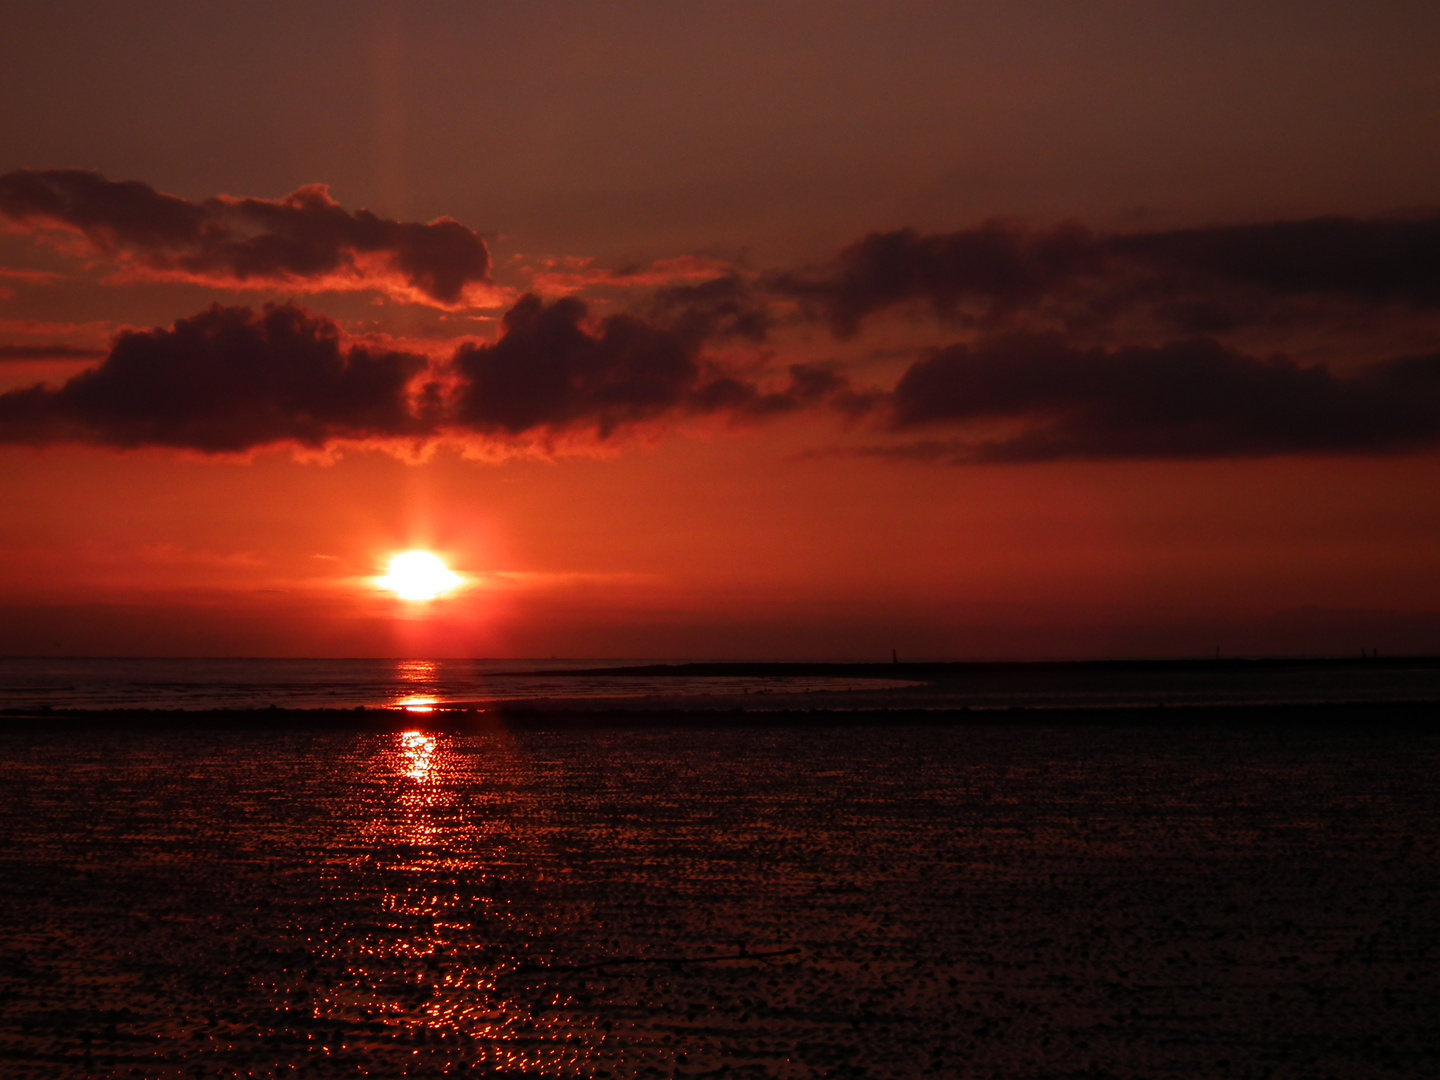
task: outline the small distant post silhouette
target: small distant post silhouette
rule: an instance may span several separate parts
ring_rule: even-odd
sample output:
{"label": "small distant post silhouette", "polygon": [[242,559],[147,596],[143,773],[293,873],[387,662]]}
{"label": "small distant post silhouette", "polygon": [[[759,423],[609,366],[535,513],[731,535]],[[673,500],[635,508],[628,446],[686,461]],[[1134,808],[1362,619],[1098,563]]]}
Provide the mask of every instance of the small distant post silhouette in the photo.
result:
{"label": "small distant post silhouette", "polygon": [[898,654],[896,649],[892,647],[892,663],[898,665]]}

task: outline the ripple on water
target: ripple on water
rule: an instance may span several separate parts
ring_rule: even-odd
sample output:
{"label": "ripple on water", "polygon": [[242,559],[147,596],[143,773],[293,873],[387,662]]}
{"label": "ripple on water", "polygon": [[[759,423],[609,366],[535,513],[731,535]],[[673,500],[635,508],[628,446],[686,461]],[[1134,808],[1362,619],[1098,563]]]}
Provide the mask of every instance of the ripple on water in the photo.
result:
{"label": "ripple on water", "polygon": [[1072,1076],[1414,1074],[1440,1055],[1432,1019],[1440,946],[1432,907],[1437,881],[1436,739],[1288,733],[855,728],[837,731],[328,735],[207,733],[99,737],[11,732],[0,738],[0,917],[7,928],[0,957],[0,1061],[19,1076],[390,1075],[698,1076]]}

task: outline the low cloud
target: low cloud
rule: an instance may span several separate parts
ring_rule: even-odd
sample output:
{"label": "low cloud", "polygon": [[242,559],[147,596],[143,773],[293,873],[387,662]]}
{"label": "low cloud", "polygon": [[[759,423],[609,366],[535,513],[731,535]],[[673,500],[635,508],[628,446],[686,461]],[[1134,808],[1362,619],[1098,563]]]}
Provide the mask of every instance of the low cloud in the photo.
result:
{"label": "low cloud", "polygon": [[410,351],[346,342],[335,322],[292,305],[269,306],[258,313],[246,307],[215,307],[164,329],[119,334],[102,362],[56,387],[41,384],[0,394],[0,442],[27,444],[78,442],[121,448],[170,447],[209,453],[236,453],[283,442],[316,448],[343,441],[386,442],[479,437],[494,446],[554,438],[605,440],[627,427],[712,414],[739,421],[798,411],[849,391],[843,377],[822,366],[793,365],[777,386],[726,370],[702,354],[701,341],[625,314],[592,321],[584,303],[571,297],[548,303],[533,295],[522,298],[504,317],[501,336],[493,344],[463,344],[441,362]]}
{"label": "low cloud", "polygon": [[757,343],[766,339],[774,324],[768,304],[748,280],[732,273],[701,282],[670,286],[655,291],[648,304],[647,316],[681,336],[694,341],[736,339]]}
{"label": "low cloud", "polygon": [[799,299],[824,318],[839,336],[852,336],[865,319],[876,312],[905,303],[925,302],[941,317],[954,317],[964,305],[977,303],[1003,311],[1039,302],[1082,274],[1096,272],[1102,259],[1092,235],[1077,226],[1065,225],[1046,230],[1029,230],[993,221],[975,228],[944,234],[923,234],[911,229],[869,235],[843,249],[831,264],[817,271],[773,275],[769,284],[775,292]]}
{"label": "low cloud", "polygon": [[704,257],[682,256],[641,264],[613,267],[602,265],[590,257],[542,258],[533,262],[517,258],[512,268],[530,278],[530,291],[551,297],[603,291],[622,293],[701,283],[733,273],[730,264]]}
{"label": "low cloud", "polygon": [[103,361],[57,386],[41,384],[0,394],[0,443],[25,444],[76,442],[120,448],[165,447],[230,454],[283,443],[318,449],[341,441],[413,445],[436,440],[482,441],[491,451],[561,439],[572,446],[605,441],[623,430],[709,416],[745,423],[807,411],[845,417],[897,439],[861,452],[894,457],[962,462],[1033,462],[1071,459],[1253,457],[1281,454],[1378,454],[1414,451],[1440,444],[1440,354],[1391,359],[1346,376],[1279,357],[1258,358],[1206,338],[1120,348],[1078,347],[1055,335],[1008,335],[932,350],[908,367],[891,390],[856,388],[834,365],[796,364],[769,380],[727,368],[705,354],[698,340],[627,314],[593,319],[582,301],[525,296],[507,314],[495,343],[461,345],[446,359],[346,340],[333,321],[291,305],[252,309],[215,307],[163,329],[118,334]]}
{"label": "low cloud", "polygon": [[729,414],[738,418],[791,412],[841,389],[840,380],[831,373],[801,365],[791,367],[788,386],[765,391],[752,380],[730,374],[704,359],[700,347],[714,325],[667,327],[628,314],[612,315],[590,327],[586,304],[573,297],[548,303],[531,294],[521,299],[504,317],[501,336],[494,344],[461,346],[450,368],[462,384],[453,415],[458,427],[485,434],[516,436],[540,431],[559,432],[588,429],[603,440],[620,428],[671,415]]}
{"label": "low cloud", "polygon": [[1281,295],[1312,294],[1379,302],[1400,302],[1427,308],[1440,307],[1440,217],[1362,219],[1334,217],[1112,236],[1099,241],[1107,253],[1141,262],[1162,270],[1183,271],[1215,281],[1248,285]]}
{"label": "low cloud", "polygon": [[218,196],[197,203],[162,193],[141,181],[112,182],[99,173],[80,170],[22,170],[0,176],[0,216],[16,225],[34,230],[63,229],[81,233],[97,250],[157,275],[186,277],[219,286],[284,283],[334,288],[362,286],[419,297],[445,305],[459,303],[467,286],[488,282],[491,260],[481,236],[455,221],[443,218],[426,224],[389,220],[365,210],[347,211],[331,198],[323,184],[304,187],[280,200]]}
{"label": "low cloud", "polygon": [[121,448],[160,446],[214,453],[240,452],[271,443],[291,442],[316,448],[336,439],[396,438],[424,434],[428,426],[410,410],[407,385],[426,365],[423,357],[395,351],[373,351],[361,345],[343,345],[333,322],[288,305],[268,307],[258,314],[247,308],[214,308],[164,329],[119,334],[102,363],[75,376],[57,388],[41,385],[0,394],[0,441],[11,443],[83,442]]}
{"label": "low cloud", "polygon": [[1404,304],[1422,310],[1440,309],[1440,216],[1374,219],[1332,218],[1126,234],[1098,234],[1073,223],[1038,229],[998,221],[949,233],[926,234],[910,229],[871,234],[843,249],[830,263],[811,270],[770,275],[766,287],[775,294],[795,299],[841,337],[852,336],[871,315],[904,305],[923,305],[940,319],[986,326],[1047,310],[1067,322],[1096,324],[1142,310],[1183,329],[1220,331],[1270,315],[1265,302],[1306,297],[1360,304]]}
{"label": "low cloud", "polygon": [[[0,345],[0,360],[102,359],[59,386],[39,385],[0,394],[0,443],[84,442],[115,447],[165,446],[219,454],[284,443],[313,447],[349,441],[414,443],[453,439],[490,448],[604,442],[622,432],[713,417],[737,424],[810,411],[856,423],[888,440],[863,452],[928,460],[985,461],[1400,453],[1440,444],[1440,357],[1432,324],[1440,308],[1440,217],[1332,219],[1104,235],[1070,223],[1038,230],[1000,221],[939,235],[907,230],[870,234],[815,269],[757,275],[703,260],[677,260],[623,273],[576,262],[569,287],[594,289],[598,298],[524,296],[504,315],[495,341],[460,343],[446,356],[348,339],[331,320],[294,306],[216,307],[163,329],[121,333],[105,353],[62,343],[63,327],[14,334],[33,343]],[[196,203],[80,170],[18,171],[0,178],[0,216],[24,228],[69,230],[125,265],[226,283],[304,282],[313,289],[340,279],[451,304],[489,276],[490,256],[481,237],[455,222],[403,223],[341,208],[318,186],[276,201],[219,197]],[[950,326],[957,343],[920,353],[894,384],[859,386],[835,363],[783,364],[775,355],[795,338],[808,350],[821,335],[792,322],[816,319],[846,339],[883,311],[917,305]],[[1249,339],[1325,348],[1340,366],[1309,365],[1235,344]],[[1364,309],[1350,326],[1362,352],[1317,329],[1328,316]],[[1269,319],[1267,334],[1218,337]],[[1415,353],[1358,367],[1362,358]],[[1422,317],[1393,330],[1406,312]]]}
{"label": "low cloud", "polygon": [[610,316],[593,334],[582,327],[588,311],[583,301],[568,297],[548,304],[532,294],[521,299],[504,317],[501,336],[494,344],[462,346],[455,355],[453,369],[462,382],[455,415],[459,425],[484,433],[519,435],[540,429],[561,430],[592,424],[602,438],[624,424],[649,419],[677,407],[700,381],[701,373],[694,351],[679,339],[627,315]]}
{"label": "low cloud", "polygon": [[[1440,354],[1402,358],[1371,365],[1353,377],[1342,378],[1323,366],[1302,366],[1282,357],[1263,359],[1247,356],[1207,338],[1109,350],[1076,348],[1057,337],[1020,336],[937,349],[911,366],[879,406],[895,432],[927,432],[931,436],[915,445],[876,449],[881,453],[962,461],[1046,461],[1063,459],[1249,457],[1297,453],[1375,454],[1411,451],[1440,443]],[[962,431],[999,422],[1010,430],[1006,435],[966,439]],[[934,439],[934,432],[949,429],[962,433],[951,441]]]}

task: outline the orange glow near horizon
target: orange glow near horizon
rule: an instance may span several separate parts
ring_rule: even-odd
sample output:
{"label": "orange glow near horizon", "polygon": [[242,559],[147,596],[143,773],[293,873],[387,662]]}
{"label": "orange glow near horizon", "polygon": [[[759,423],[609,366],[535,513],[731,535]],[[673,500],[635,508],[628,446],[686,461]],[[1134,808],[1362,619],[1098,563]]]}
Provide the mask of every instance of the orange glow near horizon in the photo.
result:
{"label": "orange glow near horizon", "polygon": [[387,574],[375,580],[376,584],[395,593],[399,598],[411,601],[430,601],[452,592],[464,582],[464,578],[448,569],[436,554],[421,550],[412,550],[395,555],[389,562]]}
{"label": "orange glow near horizon", "polygon": [[[1290,5],[918,4],[900,20],[861,4],[673,5],[508,5],[505,17],[475,18],[464,4],[287,7],[286,29],[197,3],[181,18],[129,5],[75,20],[61,4],[0,7],[9,47],[0,148],[0,707],[19,693],[5,663],[82,657],[497,660],[1041,660],[1253,656],[1440,655],[1440,213],[1437,203],[1440,5]],[[353,698],[423,723],[492,696],[479,675],[421,668]]]}

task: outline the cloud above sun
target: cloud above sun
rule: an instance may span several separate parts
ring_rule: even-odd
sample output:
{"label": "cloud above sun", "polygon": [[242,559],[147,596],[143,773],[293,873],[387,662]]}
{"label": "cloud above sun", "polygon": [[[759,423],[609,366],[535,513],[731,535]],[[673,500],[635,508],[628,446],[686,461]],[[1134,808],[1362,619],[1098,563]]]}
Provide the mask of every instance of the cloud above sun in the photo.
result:
{"label": "cloud above sun", "polygon": [[526,295],[506,314],[499,340],[488,344],[463,343],[438,363],[423,354],[347,341],[334,320],[289,304],[263,308],[216,306],[164,329],[120,333],[102,362],[55,387],[37,385],[0,394],[0,443],[80,442],[125,449],[151,446],[233,454],[285,442],[316,449],[337,442],[481,436],[499,440],[580,434],[602,441],[621,429],[666,418],[720,414],[761,416],[789,412],[819,401],[840,384],[822,371],[795,365],[784,384],[772,390],[717,369],[702,360],[699,341],[626,315],[607,316],[588,328],[588,308],[574,297],[548,302]]}
{"label": "cloud above sun", "polygon": [[467,288],[488,283],[491,263],[488,247],[478,234],[449,218],[423,223],[390,220],[363,210],[348,212],[333,199],[324,185],[308,185],[279,200],[218,196],[195,202],[162,193],[139,181],[114,182],[91,170],[19,170],[0,177],[0,215],[14,226],[42,235],[81,236],[97,255],[114,260],[133,277],[179,280],[226,288],[375,289],[401,298],[450,305],[462,302]]}
{"label": "cloud above sun", "polygon": [[[953,463],[1399,453],[1440,444],[1440,216],[1329,218],[1150,232],[1102,234],[1073,223],[1037,228],[997,221],[943,234],[901,230],[868,234],[817,265],[754,271],[690,259],[679,276],[591,272],[565,280],[565,295],[525,293],[503,313],[493,340],[462,334],[432,350],[347,332],[332,316],[289,303],[214,307],[154,329],[120,331],[97,364],[56,385],[38,384],[0,394],[0,441],[239,453],[270,446],[461,440],[504,448],[546,442],[599,446],[628,431],[653,431],[705,417],[748,423],[805,415],[827,419],[850,439],[849,452]],[[497,295],[490,251],[478,232],[449,219],[416,224],[344,209],[318,184],[278,200],[218,196],[195,202],[80,170],[25,170],[0,177],[0,218],[47,242],[73,242],[126,275],[306,294],[363,289],[427,307],[457,309]],[[0,343],[2,359],[85,359],[81,346]],[[907,357],[887,375],[864,358],[894,342]],[[1417,349],[1385,352],[1397,326],[1410,327]],[[1284,347],[1256,348],[1257,334]]]}
{"label": "cloud above sun", "polygon": [[1281,304],[1299,297],[1364,305],[1402,304],[1425,310],[1440,310],[1440,216],[1367,220],[1340,217],[1104,236],[1072,223],[1038,230],[1000,221],[950,233],[924,234],[908,229],[871,234],[840,251],[832,261],[815,269],[773,275],[770,288],[804,301],[840,335],[854,334],[865,320],[905,304],[925,305],[939,320],[986,325],[1012,319],[1067,318],[1074,325],[1096,326],[1146,314],[1174,332],[1215,333],[1280,316]]}

